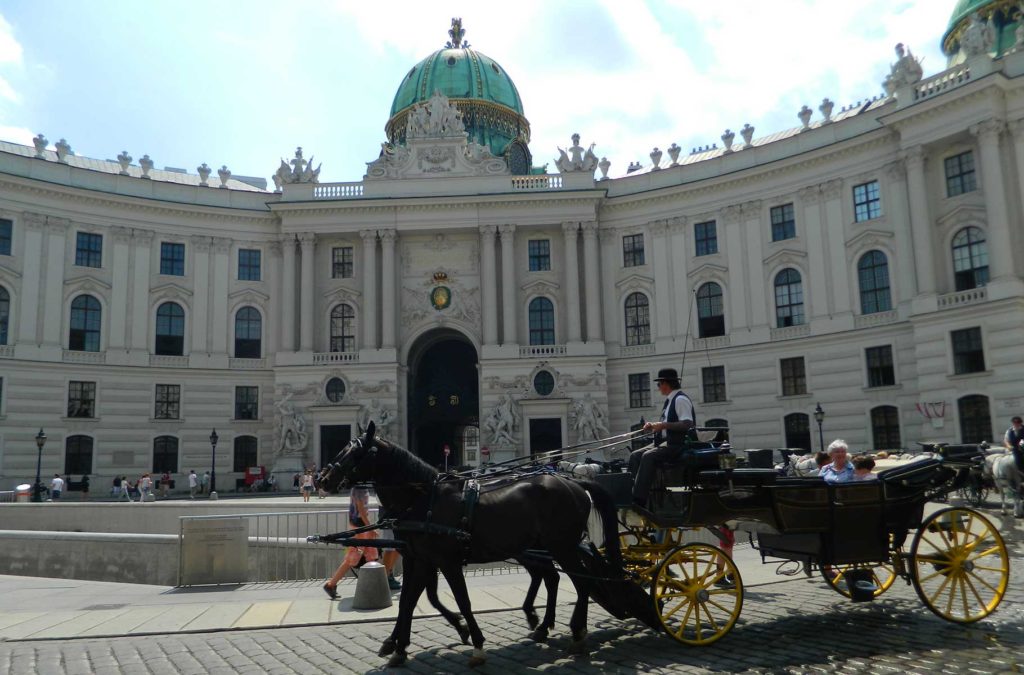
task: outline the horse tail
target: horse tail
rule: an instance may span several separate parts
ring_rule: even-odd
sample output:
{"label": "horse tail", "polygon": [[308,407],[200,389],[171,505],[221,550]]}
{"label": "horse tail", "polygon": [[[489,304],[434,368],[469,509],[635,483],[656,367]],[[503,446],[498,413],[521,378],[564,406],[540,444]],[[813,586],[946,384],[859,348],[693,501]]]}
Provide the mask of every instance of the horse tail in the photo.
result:
{"label": "horse tail", "polygon": [[593,481],[577,479],[579,483],[588,493],[602,521],[605,547],[605,555],[609,563],[619,571],[623,568],[621,549],[619,540],[617,507],[610,493],[599,484]]}

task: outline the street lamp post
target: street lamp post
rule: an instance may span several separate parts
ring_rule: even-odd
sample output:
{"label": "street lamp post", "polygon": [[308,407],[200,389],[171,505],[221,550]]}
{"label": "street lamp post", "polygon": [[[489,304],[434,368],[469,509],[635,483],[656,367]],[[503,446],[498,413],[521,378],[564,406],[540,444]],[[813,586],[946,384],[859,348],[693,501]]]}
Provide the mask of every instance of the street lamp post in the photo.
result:
{"label": "street lamp post", "polygon": [[215,429],[213,429],[209,438],[211,445],[211,465],[210,488],[209,499],[217,499],[216,488],[215,457],[216,446],[219,438]]}
{"label": "street lamp post", "polygon": [[37,469],[32,499],[33,502],[42,502],[41,466],[41,456],[42,450],[48,438],[41,427],[35,438],[37,446]]}
{"label": "street lamp post", "polygon": [[821,451],[824,452],[825,448],[823,438],[822,424],[825,417],[825,412],[822,408],[819,401],[814,412],[814,417],[817,423],[819,431],[819,442]]}

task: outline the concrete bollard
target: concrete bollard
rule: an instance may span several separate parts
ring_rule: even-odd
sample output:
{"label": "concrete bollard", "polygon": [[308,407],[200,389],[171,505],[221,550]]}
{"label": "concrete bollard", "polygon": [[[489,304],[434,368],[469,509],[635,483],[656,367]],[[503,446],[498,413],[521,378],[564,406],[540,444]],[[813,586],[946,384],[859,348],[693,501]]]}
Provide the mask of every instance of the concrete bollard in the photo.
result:
{"label": "concrete bollard", "polygon": [[391,592],[388,585],[386,568],[380,562],[368,562],[359,568],[355,594],[352,603],[352,609],[383,609],[392,606]]}

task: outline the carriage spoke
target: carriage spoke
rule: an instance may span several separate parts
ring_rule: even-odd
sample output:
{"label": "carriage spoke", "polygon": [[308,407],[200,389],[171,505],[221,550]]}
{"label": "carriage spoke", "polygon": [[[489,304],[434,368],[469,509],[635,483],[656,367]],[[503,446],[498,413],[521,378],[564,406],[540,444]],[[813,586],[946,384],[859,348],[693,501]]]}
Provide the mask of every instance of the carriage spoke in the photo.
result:
{"label": "carriage spoke", "polygon": [[947,599],[945,613],[947,617],[952,615],[952,607],[956,594],[956,582],[955,578],[951,577],[952,581],[947,592]]}
{"label": "carriage spoke", "polygon": [[[930,604],[934,604],[936,600],[950,582],[950,577],[946,575],[946,577],[939,586],[934,593],[928,600]],[[936,576],[941,573],[937,573],[936,575],[932,575],[932,577]]]}
{"label": "carriage spoke", "polygon": [[[975,576],[971,573],[963,577],[963,583],[967,586],[969,586],[974,597],[979,605],[984,608],[987,604],[983,599],[975,586],[969,578]],[[985,583],[980,578],[974,577],[980,582]]]}
{"label": "carriage spoke", "polygon": [[720,629],[717,623],[705,603],[702,602],[699,607],[698,612],[702,607],[708,620],[709,627],[717,633]]}
{"label": "carriage spoke", "polygon": [[[679,602],[674,608],[669,611],[663,613],[663,618],[667,619],[674,615],[678,610],[685,606],[689,606],[692,607],[692,603],[685,600]],[[690,614],[688,610],[687,615]],[[685,616],[684,621],[685,623]]]}
{"label": "carriage spoke", "polygon": [[728,616],[731,612],[730,609],[714,601],[714,600],[710,598],[706,602],[726,613]]}
{"label": "carriage spoke", "polygon": [[974,569],[1001,573],[1005,573],[1008,571],[1006,566],[998,567],[991,567],[975,564]]}
{"label": "carriage spoke", "polygon": [[981,552],[976,552],[972,557],[968,558],[973,561],[983,557],[986,557],[990,555],[1000,555],[1001,550],[998,544],[996,544],[991,547]]}
{"label": "carriage spoke", "polygon": [[[921,535],[921,541],[928,544],[935,552],[946,550],[952,547],[943,536],[944,541],[948,544],[944,546],[940,546],[936,544],[926,535]],[[939,535],[942,535],[941,530]]]}

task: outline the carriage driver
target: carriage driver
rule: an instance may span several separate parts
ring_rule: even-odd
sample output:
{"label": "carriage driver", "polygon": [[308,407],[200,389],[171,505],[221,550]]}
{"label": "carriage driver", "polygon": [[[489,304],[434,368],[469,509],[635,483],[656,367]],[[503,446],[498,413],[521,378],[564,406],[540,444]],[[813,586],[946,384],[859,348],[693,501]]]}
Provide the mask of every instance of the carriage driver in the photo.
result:
{"label": "carriage driver", "polygon": [[683,450],[688,432],[694,425],[694,411],[692,402],[688,396],[682,392],[679,376],[675,368],[660,369],[655,381],[661,394],[666,397],[660,422],[647,422],[642,429],[646,432],[655,432],[655,445],[636,450],[630,455],[628,467],[634,477],[633,502],[642,507],[646,507],[647,497],[658,465],[677,459]]}
{"label": "carriage driver", "polygon": [[1015,462],[1019,470],[1024,471],[1024,450],[1020,445],[1024,438],[1024,422],[1020,416],[1014,416],[1011,421],[1011,425],[1007,430],[1004,436],[1003,444],[1006,449],[1011,451],[1015,459]]}

